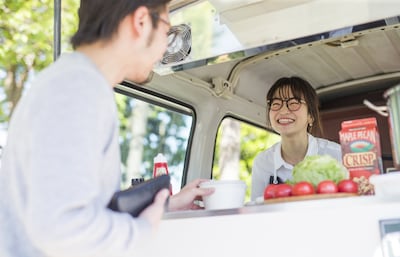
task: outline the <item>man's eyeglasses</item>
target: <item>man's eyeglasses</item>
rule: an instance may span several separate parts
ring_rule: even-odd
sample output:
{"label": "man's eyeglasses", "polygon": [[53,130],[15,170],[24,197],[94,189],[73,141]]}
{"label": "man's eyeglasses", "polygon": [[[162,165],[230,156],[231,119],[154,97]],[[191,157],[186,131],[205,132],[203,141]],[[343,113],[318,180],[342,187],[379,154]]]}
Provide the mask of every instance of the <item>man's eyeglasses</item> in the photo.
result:
{"label": "man's eyeglasses", "polygon": [[171,23],[160,16],[159,13],[151,13],[151,15],[154,21],[160,21],[165,24],[169,27],[169,30],[167,34],[168,36],[168,47],[172,46],[174,43],[177,37],[177,32],[173,31],[172,28]]}
{"label": "man's eyeglasses", "polygon": [[169,27],[171,27],[171,23],[160,16],[159,13],[153,12],[150,13],[150,14],[155,21],[158,20],[162,22],[168,26]]}
{"label": "man's eyeglasses", "polygon": [[268,104],[270,110],[275,111],[276,111],[280,110],[283,106],[284,103],[286,103],[286,107],[291,111],[296,111],[300,109],[302,103],[306,103],[304,100],[296,98],[283,99],[279,98],[271,98],[273,99],[267,100],[267,104]]}

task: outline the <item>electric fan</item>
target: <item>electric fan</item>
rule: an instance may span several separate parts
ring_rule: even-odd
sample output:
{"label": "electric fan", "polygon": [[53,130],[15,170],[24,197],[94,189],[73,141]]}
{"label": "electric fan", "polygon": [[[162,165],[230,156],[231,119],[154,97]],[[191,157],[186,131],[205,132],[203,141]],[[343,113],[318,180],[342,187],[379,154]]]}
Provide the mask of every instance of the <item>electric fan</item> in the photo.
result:
{"label": "electric fan", "polygon": [[191,29],[189,25],[183,24],[172,26],[168,33],[168,46],[166,51],[161,61],[162,64],[168,64],[182,61],[190,54],[192,42],[191,35]]}

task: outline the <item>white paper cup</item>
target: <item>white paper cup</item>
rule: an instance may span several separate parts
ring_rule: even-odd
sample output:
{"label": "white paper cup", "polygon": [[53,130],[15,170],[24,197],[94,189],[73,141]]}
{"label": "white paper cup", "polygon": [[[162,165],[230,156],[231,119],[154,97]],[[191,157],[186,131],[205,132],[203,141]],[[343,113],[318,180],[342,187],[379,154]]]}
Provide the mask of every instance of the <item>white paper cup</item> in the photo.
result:
{"label": "white paper cup", "polygon": [[200,188],[215,188],[214,193],[208,196],[203,196],[203,201],[205,209],[209,210],[224,209],[239,208],[244,205],[244,200],[245,196],[246,186],[245,182],[240,180],[219,180],[221,181],[214,180],[204,182],[199,185]]}
{"label": "white paper cup", "polygon": [[400,171],[394,171],[396,172],[386,173],[388,174],[371,175],[369,178],[369,182],[374,185],[375,195],[380,198],[385,199],[399,200],[400,198]]}

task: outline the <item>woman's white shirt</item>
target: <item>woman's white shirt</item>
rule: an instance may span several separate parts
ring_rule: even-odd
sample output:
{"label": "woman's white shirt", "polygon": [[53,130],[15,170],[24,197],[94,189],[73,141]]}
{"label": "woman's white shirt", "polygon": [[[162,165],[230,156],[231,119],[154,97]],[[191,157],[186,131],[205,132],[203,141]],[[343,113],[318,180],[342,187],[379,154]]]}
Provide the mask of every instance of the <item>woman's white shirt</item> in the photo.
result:
{"label": "woman's white shirt", "polygon": [[[266,150],[258,154],[254,160],[252,170],[252,187],[251,198],[253,201],[257,198],[263,195],[265,187],[269,184],[270,178],[272,176],[277,176],[283,181],[285,181],[292,178],[292,173],[293,165],[289,164],[283,160],[281,153],[281,142],[278,142]],[[342,164],[342,157],[341,146],[335,142],[324,139],[315,137],[308,133],[308,147],[306,156],[317,155],[329,155],[336,159]]]}

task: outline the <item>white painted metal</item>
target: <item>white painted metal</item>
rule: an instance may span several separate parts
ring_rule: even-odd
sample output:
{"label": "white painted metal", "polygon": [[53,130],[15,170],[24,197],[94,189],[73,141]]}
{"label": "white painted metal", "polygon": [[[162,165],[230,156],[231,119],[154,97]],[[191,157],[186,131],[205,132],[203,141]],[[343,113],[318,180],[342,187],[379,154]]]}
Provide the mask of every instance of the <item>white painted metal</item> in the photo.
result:
{"label": "white painted metal", "polygon": [[305,36],[364,23],[373,20],[377,20],[398,15],[400,7],[400,2],[395,0],[312,0],[283,1],[279,0],[235,1],[237,4],[231,4],[231,1],[221,0],[209,0],[220,12],[221,22],[225,23],[242,44],[247,47],[253,47]]}
{"label": "white painted metal", "polygon": [[167,214],[161,225],[157,235],[149,245],[144,245],[134,256],[195,257],[214,256],[241,256],[262,257],[266,256],[283,257],[295,256],[300,257],[381,257],[382,253],[379,220],[387,219],[400,218],[400,202],[380,201],[371,196],[324,200],[315,200],[248,207],[226,211],[204,211],[180,213],[174,215],[181,218],[173,219],[174,214]]}

